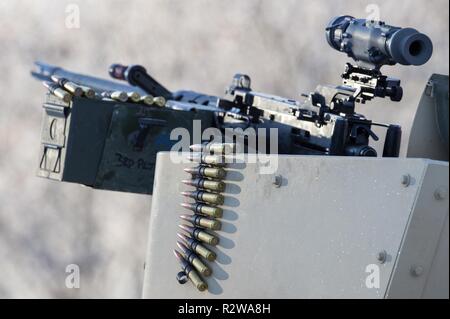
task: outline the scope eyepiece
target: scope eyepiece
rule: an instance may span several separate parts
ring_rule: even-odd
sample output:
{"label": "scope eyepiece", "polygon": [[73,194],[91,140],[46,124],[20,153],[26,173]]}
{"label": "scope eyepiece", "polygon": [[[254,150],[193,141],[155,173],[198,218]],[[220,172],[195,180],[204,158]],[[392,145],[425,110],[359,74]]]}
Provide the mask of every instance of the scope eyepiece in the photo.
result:
{"label": "scope eyepiece", "polygon": [[331,20],[326,29],[326,37],[330,46],[337,50],[347,53],[347,55],[355,60],[359,66],[367,68],[375,68],[379,69],[382,65],[393,65],[397,63],[404,65],[421,65],[426,63],[431,57],[433,50],[433,46],[429,37],[412,28],[401,28],[387,25],[384,22],[361,19],[356,19],[351,16],[340,16]]}

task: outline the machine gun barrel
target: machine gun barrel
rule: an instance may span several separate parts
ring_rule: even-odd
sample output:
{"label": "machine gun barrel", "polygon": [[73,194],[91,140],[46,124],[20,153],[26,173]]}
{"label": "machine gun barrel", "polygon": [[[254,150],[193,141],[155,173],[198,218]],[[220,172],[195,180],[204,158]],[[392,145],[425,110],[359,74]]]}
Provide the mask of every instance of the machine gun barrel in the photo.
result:
{"label": "machine gun barrel", "polygon": [[136,92],[142,95],[146,95],[146,92],[139,88],[128,85],[115,82],[92,76],[85,75],[69,71],[59,67],[45,63],[41,62],[35,62],[35,64],[38,68],[38,71],[34,72],[34,71],[31,72],[32,76],[40,80],[47,81],[51,81],[51,77],[54,76],[66,79],[71,82],[81,85],[93,88],[96,92],[109,91],[115,91]]}

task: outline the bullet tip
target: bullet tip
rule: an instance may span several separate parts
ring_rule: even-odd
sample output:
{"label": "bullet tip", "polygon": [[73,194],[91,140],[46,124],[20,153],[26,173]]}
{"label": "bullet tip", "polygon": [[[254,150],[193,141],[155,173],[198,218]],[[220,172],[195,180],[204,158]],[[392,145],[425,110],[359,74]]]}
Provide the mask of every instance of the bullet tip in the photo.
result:
{"label": "bullet tip", "polygon": [[190,231],[194,229],[194,228],[187,225],[181,224],[180,223],[179,228],[180,228],[189,233],[190,232],[192,232]]}
{"label": "bullet tip", "polygon": [[189,239],[188,238],[186,235],[179,233],[177,233],[177,235],[180,239],[185,240]]}
{"label": "bullet tip", "polygon": [[174,248],[173,252],[176,258],[180,260],[182,259],[182,255],[176,250]]}

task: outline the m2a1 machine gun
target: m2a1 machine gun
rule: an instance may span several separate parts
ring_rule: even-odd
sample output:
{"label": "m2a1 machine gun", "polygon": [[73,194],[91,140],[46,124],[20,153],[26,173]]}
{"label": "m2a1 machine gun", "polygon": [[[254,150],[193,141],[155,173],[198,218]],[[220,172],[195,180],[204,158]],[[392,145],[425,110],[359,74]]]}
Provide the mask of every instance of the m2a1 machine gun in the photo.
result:
{"label": "m2a1 machine gun", "polygon": [[[170,150],[176,141],[170,141],[170,130],[182,126],[192,133],[194,119],[201,120],[202,130],[209,127],[221,129],[237,127],[245,128],[278,127],[278,153],[348,156],[377,156],[377,152],[370,145],[370,139],[378,139],[371,127],[383,125],[387,130],[382,157],[399,157],[401,126],[376,123],[355,111],[357,103],[365,103],[377,97],[388,98],[395,102],[401,101],[403,93],[400,81],[383,75],[380,70],[383,65],[421,65],[427,62],[432,54],[432,43],[428,37],[414,29],[393,27],[381,22],[354,18],[350,16],[341,16],[333,19],[326,28],[326,38],[331,47],[346,54],[354,60],[354,64],[347,63],[340,86],[320,85],[302,101],[252,91],[250,76],[237,73],[227,91],[230,98],[224,98],[191,91],[169,91],[148,74],[144,67],[136,65],[128,66],[113,64],[108,71],[113,78],[129,82],[125,84],[82,75],[43,63],[37,63],[40,71],[31,73],[39,79],[51,82],[46,84],[50,91],[44,106],[44,120],[39,175],[60,180],[79,183],[97,188],[142,193],[152,193],[154,167],[157,152]],[[72,86],[88,87],[96,92],[90,99],[83,92],[78,97],[71,93],[71,98],[64,100],[68,90],[74,92]],[[153,103],[155,97],[164,103]],[[132,99],[132,95],[141,97]]]}

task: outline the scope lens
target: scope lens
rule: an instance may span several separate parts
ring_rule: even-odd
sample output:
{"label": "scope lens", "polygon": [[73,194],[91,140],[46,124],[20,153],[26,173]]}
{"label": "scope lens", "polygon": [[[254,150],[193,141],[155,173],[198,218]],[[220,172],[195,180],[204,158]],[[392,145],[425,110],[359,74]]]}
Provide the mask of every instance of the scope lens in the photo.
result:
{"label": "scope lens", "polygon": [[403,28],[394,33],[388,43],[388,49],[394,61],[403,65],[421,65],[427,62],[431,57],[433,50],[433,46],[430,38],[414,29],[410,28]]}
{"label": "scope lens", "polygon": [[417,56],[421,54],[423,46],[423,42],[419,40],[415,40],[417,41],[412,42],[410,46],[409,51],[412,56]]}

